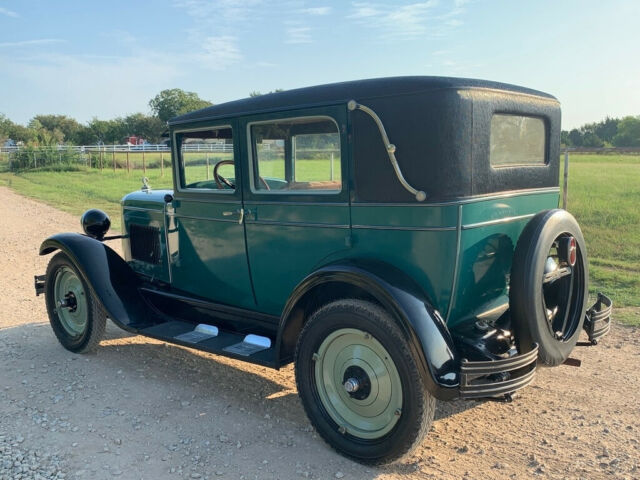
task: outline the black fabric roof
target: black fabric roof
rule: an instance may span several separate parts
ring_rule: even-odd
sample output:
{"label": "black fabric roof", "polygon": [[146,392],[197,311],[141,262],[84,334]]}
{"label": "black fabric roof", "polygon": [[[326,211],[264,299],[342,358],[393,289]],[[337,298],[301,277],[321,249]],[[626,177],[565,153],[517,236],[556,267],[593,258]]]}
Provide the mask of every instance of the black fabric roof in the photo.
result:
{"label": "black fabric roof", "polygon": [[521,93],[554,99],[551,95],[538,91],[522,87],[497,82],[473,79],[446,77],[412,76],[360,80],[301,88],[223,103],[175,117],[167,122],[171,125],[230,116],[267,112],[272,110],[346,102],[352,99],[359,101],[371,98],[410,94],[439,89],[466,89],[470,88],[493,89]]}

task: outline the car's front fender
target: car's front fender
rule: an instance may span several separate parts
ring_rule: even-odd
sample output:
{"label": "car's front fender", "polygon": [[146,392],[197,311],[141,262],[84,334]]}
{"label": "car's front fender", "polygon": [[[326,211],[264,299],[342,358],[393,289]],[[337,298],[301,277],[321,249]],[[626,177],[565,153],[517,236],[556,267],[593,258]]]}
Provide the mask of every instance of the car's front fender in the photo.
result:
{"label": "car's front fender", "polygon": [[390,265],[369,261],[351,262],[326,266],[316,271],[304,279],[296,288],[290,297],[281,317],[276,345],[279,353],[283,347],[283,339],[290,342],[292,338],[287,339],[288,326],[295,321],[293,313],[303,300],[319,293],[324,286],[335,285],[353,286],[368,293],[388,311],[400,326],[412,352],[421,364],[423,376],[428,389],[435,397],[444,400],[455,398],[458,394],[459,380],[459,360],[456,355],[453,341],[441,316],[411,279],[398,269]]}
{"label": "car's front fender", "polygon": [[45,255],[57,250],[64,252],[75,266],[80,274],[101,302],[110,319],[123,329],[136,332],[136,325],[143,325],[148,322],[149,308],[138,289],[140,282],[139,278],[126,262],[119,255],[106,245],[99,241],[84,235],[76,233],[61,233],[48,238],[40,246],[40,255]]}

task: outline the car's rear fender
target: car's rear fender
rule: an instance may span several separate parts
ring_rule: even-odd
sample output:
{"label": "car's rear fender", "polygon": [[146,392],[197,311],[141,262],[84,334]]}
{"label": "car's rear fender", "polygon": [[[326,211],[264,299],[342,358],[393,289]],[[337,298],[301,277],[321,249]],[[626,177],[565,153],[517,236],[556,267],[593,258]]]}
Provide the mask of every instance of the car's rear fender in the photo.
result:
{"label": "car's rear fender", "polygon": [[[281,317],[276,344],[277,352],[282,363],[290,360],[297,335],[313,309],[320,306],[318,300],[326,301],[353,295],[358,292],[382,305],[392,316],[401,328],[412,352],[419,361],[425,383],[429,391],[438,399],[447,400],[457,397],[459,384],[459,360],[456,355],[453,341],[442,317],[410,278],[393,266],[371,261],[361,261],[325,266],[307,277],[298,285],[290,297]],[[324,290],[332,290],[329,297],[325,298]]]}
{"label": "car's rear fender", "polygon": [[122,258],[108,246],[97,240],[77,233],[61,233],[48,238],[40,246],[40,255],[45,255],[58,250],[64,252],[75,266],[80,274],[101,302],[110,319],[123,329],[134,332],[138,331],[138,327],[148,323],[149,307],[139,292],[140,281],[138,276]]}

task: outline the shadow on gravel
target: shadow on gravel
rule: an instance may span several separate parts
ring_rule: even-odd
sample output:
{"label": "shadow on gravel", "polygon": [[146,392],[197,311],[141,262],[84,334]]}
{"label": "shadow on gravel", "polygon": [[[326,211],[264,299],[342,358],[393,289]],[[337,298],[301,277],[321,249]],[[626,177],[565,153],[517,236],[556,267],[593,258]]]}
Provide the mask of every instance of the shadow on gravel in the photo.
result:
{"label": "shadow on gravel", "polygon": [[[152,381],[164,392],[163,396],[186,396],[194,394],[198,397],[210,399],[219,406],[228,406],[235,410],[261,412],[266,410],[274,418],[291,422],[296,429],[307,429],[310,425],[297,395],[293,371],[290,365],[278,371],[165,343],[130,334],[109,323],[103,340],[95,354],[78,355],[65,351],[59,344],[47,323],[23,325],[0,330],[0,352],[7,347],[20,353],[24,360],[30,362],[36,350],[39,356],[64,363],[71,359],[86,359],[89,370],[97,369],[124,375],[134,380],[143,373],[145,382]],[[475,406],[477,402],[458,401],[454,402],[438,402],[434,421],[439,421],[455,415]],[[415,473],[417,466],[416,462],[406,462],[373,469],[374,474],[398,474],[405,475]]]}

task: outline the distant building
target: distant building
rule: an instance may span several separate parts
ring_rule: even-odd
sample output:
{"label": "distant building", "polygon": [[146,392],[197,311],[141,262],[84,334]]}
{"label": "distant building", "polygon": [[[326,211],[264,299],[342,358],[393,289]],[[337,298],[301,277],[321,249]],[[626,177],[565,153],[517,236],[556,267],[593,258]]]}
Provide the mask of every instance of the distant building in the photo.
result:
{"label": "distant building", "polygon": [[129,137],[125,137],[124,142],[127,145],[142,145],[148,143],[146,140],[141,137],[137,136],[127,136]]}

